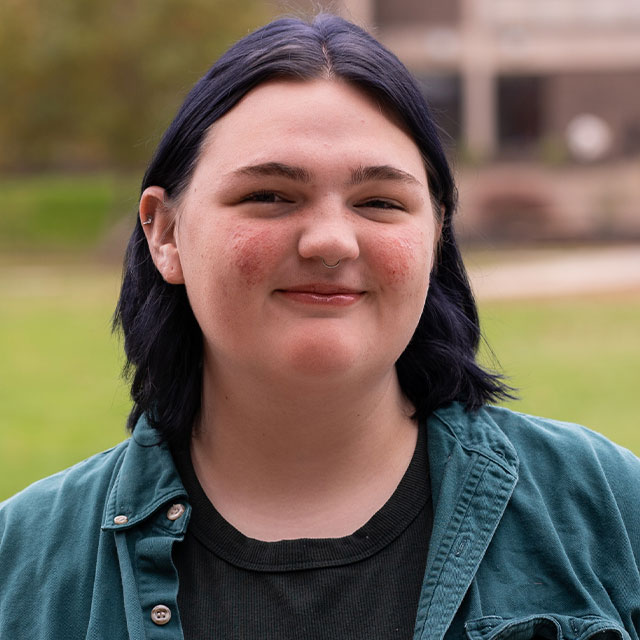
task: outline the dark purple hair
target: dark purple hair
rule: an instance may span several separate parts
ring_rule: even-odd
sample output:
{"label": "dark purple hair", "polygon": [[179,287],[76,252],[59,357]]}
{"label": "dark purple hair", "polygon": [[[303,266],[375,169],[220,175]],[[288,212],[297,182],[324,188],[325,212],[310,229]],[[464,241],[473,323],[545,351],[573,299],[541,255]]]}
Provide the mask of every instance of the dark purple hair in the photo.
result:
{"label": "dark purple hair", "polygon": [[[191,179],[204,138],[211,125],[236,105],[251,89],[268,80],[282,78],[305,80],[323,77],[341,79],[368,93],[403,124],[423,155],[431,192],[442,227],[440,244],[423,313],[413,337],[396,364],[401,388],[415,408],[419,420],[449,401],[460,400],[471,410],[489,401],[510,395],[501,377],[480,367],[475,360],[481,333],[476,306],[453,233],[452,220],[456,202],[455,185],[428,108],[417,83],[401,62],[368,33],[337,16],[322,14],[309,23],[293,18],[278,19],[255,31],[231,47],[193,87],[161,141],[144,176],[142,190],[153,185],[162,186],[173,200],[179,197]],[[139,218],[127,248],[121,292],[114,319],[114,327],[123,329],[127,362],[124,372],[130,377],[133,406],[127,425],[132,430],[143,412],[167,442],[176,443],[188,439],[200,408],[202,375],[202,334],[188,302],[185,286],[166,284],[153,264]]]}

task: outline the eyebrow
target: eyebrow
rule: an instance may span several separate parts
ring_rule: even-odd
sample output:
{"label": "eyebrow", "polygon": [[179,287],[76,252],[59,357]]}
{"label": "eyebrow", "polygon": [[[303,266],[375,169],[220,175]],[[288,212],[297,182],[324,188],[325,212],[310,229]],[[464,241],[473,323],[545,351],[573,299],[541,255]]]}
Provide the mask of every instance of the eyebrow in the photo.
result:
{"label": "eyebrow", "polygon": [[[355,186],[370,181],[398,181],[413,185],[424,186],[419,180],[410,173],[389,165],[376,165],[372,166],[361,166],[351,171],[349,184]],[[312,179],[312,174],[304,168],[277,162],[268,162],[242,167],[232,173],[233,175],[254,176],[260,177],[277,176],[304,183],[310,183]]]}
{"label": "eyebrow", "polygon": [[233,173],[235,175],[258,176],[275,176],[284,177],[298,182],[309,183],[311,180],[311,174],[306,169],[277,162],[268,162],[259,164],[242,167]]}
{"label": "eyebrow", "polygon": [[409,173],[389,165],[381,165],[377,166],[362,166],[352,171],[350,184],[357,185],[370,181],[388,180],[393,181],[398,181],[414,185],[423,186],[418,179]]}

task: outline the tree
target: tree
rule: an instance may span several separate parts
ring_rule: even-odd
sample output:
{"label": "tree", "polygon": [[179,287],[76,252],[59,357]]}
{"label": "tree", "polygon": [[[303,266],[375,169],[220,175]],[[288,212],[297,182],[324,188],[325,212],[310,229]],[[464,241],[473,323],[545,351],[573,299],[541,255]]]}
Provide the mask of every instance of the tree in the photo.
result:
{"label": "tree", "polygon": [[4,97],[0,120],[0,170],[82,169],[138,166],[148,159],[160,135],[191,85],[231,43],[270,18],[270,10],[262,0],[74,0],[54,3],[49,0],[4,0],[0,5],[0,96]]}

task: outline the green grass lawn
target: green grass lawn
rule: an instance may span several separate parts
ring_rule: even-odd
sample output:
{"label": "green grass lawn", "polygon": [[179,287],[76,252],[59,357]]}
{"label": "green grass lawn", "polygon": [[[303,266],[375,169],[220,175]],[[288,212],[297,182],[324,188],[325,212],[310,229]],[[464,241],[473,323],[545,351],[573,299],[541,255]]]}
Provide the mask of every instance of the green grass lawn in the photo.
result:
{"label": "green grass lawn", "polygon": [[128,393],[118,374],[122,364],[119,341],[110,335],[110,318],[117,292],[119,276],[115,268],[107,271],[78,266],[48,268],[40,267],[0,267],[0,351],[2,358],[0,375],[0,500],[38,478],[55,472],[93,453],[111,446],[125,437],[124,424],[128,409]]}
{"label": "green grass lawn", "polygon": [[[116,268],[97,269],[80,264],[52,267],[0,265],[0,351],[2,358],[0,377],[0,499],[5,498],[40,477],[53,473],[125,438],[124,421],[128,411],[128,391],[119,377],[122,362],[118,340],[110,335],[110,318],[117,294],[120,274]],[[582,422],[640,454],[640,434],[637,405],[640,372],[640,295],[614,298],[587,298],[578,300],[488,303],[481,306],[486,335],[512,383],[520,389],[522,400],[510,405],[519,410],[578,422]]]}
{"label": "green grass lawn", "polygon": [[[638,406],[640,383],[640,294],[613,297],[568,298],[542,301],[486,303],[480,306],[485,335],[504,371],[508,374],[511,384],[519,389],[520,400],[506,404],[516,410],[583,424],[603,434],[640,455],[640,413]],[[486,349],[484,361],[491,362]]]}

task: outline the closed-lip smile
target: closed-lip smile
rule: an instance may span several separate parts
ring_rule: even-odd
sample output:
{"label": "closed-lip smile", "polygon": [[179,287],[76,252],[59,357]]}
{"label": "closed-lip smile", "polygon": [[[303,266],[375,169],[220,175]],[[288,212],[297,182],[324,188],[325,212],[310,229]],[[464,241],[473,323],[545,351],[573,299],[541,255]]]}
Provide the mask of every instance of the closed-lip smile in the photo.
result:
{"label": "closed-lip smile", "polygon": [[304,284],[289,286],[277,290],[284,292],[296,292],[313,293],[323,295],[359,294],[363,293],[363,291],[358,289],[333,283],[310,283],[308,284]]}
{"label": "closed-lip smile", "polygon": [[308,304],[326,304],[334,306],[346,306],[357,302],[365,293],[365,291],[344,285],[329,283],[308,283],[289,286],[276,290],[277,293],[292,301]]}

